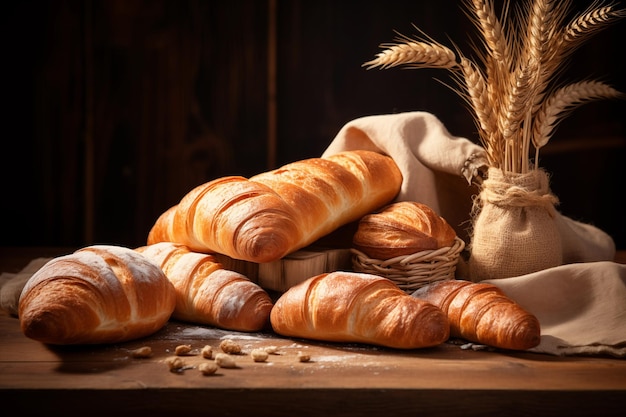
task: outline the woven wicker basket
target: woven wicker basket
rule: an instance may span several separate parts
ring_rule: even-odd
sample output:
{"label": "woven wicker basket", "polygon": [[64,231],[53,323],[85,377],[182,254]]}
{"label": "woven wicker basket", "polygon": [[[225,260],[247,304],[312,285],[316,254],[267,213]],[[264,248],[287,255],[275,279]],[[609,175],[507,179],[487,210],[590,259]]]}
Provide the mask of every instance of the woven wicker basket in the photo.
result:
{"label": "woven wicker basket", "polygon": [[411,293],[417,289],[435,281],[454,279],[459,256],[465,247],[464,241],[456,236],[453,246],[433,250],[429,250],[385,260],[372,259],[363,253],[355,249],[351,249],[352,255],[352,262],[354,271],[382,276],[391,280],[407,293]]}

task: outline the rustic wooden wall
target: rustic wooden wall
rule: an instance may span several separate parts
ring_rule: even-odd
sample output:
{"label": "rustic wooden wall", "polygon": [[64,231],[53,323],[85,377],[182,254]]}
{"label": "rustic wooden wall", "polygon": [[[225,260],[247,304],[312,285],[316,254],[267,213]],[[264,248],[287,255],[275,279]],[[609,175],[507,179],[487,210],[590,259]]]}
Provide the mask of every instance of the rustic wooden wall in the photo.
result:
{"label": "rustic wooden wall", "polygon": [[[448,82],[447,73],[435,70],[366,70],[361,65],[380,51],[378,44],[394,40],[394,29],[410,36],[416,33],[411,23],[445,44],[449,38],[466,51],[472,29],[457,0],[426,2],[394,0],[379,2],[316,0],[46,0],[7,2],[1,15],[4,103],[1,177],[3,186],[1,245],[60,245],[79,246],[93,243],[142,244],[154,219],[195,185],[216,177],[233,174],[247,176],[298,159],[319,156],[344,123],[361,116],[423,109],[438,115],[453,133],[475,139],[473,120],[458,96],[433,78]],[[543,154],[542,164],[552,173],[552,188],[561,200],[560,210],[573,217],[599,226],[613,235],[619,247],[626,248],[626,222],[620,202],[624,187],[623,165],[626,160],[625,102],[611,101],[586,104],[564,121]],[[600,34],[578,52],[565,75],[572,78],[601,78],[626,92],[626,71],[620,55],[626,23],[621,22]],[[579,11],[591,2],[578,0],[573,2]]]}

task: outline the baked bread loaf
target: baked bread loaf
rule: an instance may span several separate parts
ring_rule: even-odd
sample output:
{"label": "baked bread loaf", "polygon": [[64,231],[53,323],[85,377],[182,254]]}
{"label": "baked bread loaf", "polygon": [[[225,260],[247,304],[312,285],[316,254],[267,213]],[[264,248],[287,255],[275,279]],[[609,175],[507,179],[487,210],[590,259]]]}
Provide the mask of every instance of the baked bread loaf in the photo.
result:
{"label": "baked bread loaf", "polygon": [[174,231],[173,227],[174,223],[174,217],[178,205],[176,205],[171,207],[161,214],[149,232],[147,242],[148,246],[155,243],[173,241],[174,239]]}
{"label": "baked bread loaf", "polygon": [[496,286],[485,283],[476,283],[460,280],[447,280],[430,284],[415,291],[412,296],[434,304],[446,313],[450,323],[450,330],[451,336],[494,347],[513,350],[525,350],[537,346],[540,341],[541,331],[538,319],[509,298]]}
{"label": "baked bread loaf", "polygon": [[269,316],[273,303],[267,292],[242,274],[225,269],[212,255],[193,252],[183,245],[169,242],[162,242],[135,249],[160,266],[176,290],[176,306],[172,314],[173,318],[194,323],[209,325],[224,329],[240,331],[259,331],[269,324]]}
{"label": "baked bread loaf", "polygon": [[97,245],[83,248],[71,254],[51,259],[27,281],[20,296],[18,314],[22,331],[27,337],[44,343],[60,345],[81,344],[102,344],[122,342],[147,336],[161,329],[170,317],[175,305],[175,292],[173,286],[159,267],[139,253],[131,249],[117,246]]}
{"label": "baked bread loaf", "polygon": [[333,342],[351,342],[369,344],[401,349],[410,349],[436,346],[449,338],[449,325],[446,316],[440,309],[429,303],[412,297],[401,290],[388,279],[373,275],[351,272],[337,271],[316,276],[292,287],[279,297],[270,314],[270,319],[273,330],[279,335]]}
{"label": "baked bread loaf", "polygon": [[431,208],[424,204],[411,201],[403,201],[387,205],[378,212],[366,215],[359,222],[357,230],[353,237],[353,247],[373,259],[385,260],[408,255],[427,250],[434,250],[444,247],[450,247],[454,244],[456,233],[446,220],[435,213]]}
{"label": "baked bread loaf", "polygon": [[259,174],[248,179],[235,176],[223,177],[198,186],[185,195],[175,207],[168,210],[159,217],[148,234],[147,245],[165,241],[180,243],[197,252],[218,253],[237,259],[259,263],[272,262],[308,245],[343,225],[357,220],[364,215],[390,202],[399,192],[402,180],[401,172],[390,157],[371,151],[348,151],[323,158],[313,158],[292,163],[275,170]]}

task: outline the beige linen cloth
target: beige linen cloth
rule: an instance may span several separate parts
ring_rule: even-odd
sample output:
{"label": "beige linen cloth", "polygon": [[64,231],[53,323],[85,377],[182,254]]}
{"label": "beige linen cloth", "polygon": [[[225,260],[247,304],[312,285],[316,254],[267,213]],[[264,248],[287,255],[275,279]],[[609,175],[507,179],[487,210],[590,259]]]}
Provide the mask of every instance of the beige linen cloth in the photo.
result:
{"label": "beige linen cloth", "polygon": [[[615,246],[611,237],[595,227],[558,214],[556,221],[563,243],[563,257],[565,265],[522,276],[482,282],[489,282],[497,286],[539,319],[542,329],[541,343],[531,351],[560,355],[608,355],[626,358],[626,265],[614,263]],[[323,155],[328,155],[346,150],[365,149],[382,151],[394,159],[405,177],[397,201],[407,200],[418,201],[428,205],[446,219],[467,243],[473,194],[477,193],[476,187],[468,185],[468,181],[486,166],[485,151],[465,138],[452,136],[436,116],[425,112],[410,112],[397,114],[368,116],[350,121],[340,130]],[[465,264],[460,263],[456,278],[464,279]]]}
{"label": "beige linen cloth", "polygon": [[[533,351],[556,355],[584,354],[626,357],[626,265],[614,263],[615,248],[611,238],[597,228],[560,216],[557,220],[565,244],[563,248],[565,265],[522,276],[488,281],[501,288],[509,296],[538,318],[542,327],[542,341]],[[340,131],[323,154],[325,156],[346,150],[366,149],[380,151],[392,156],[403,173],[403,183],[397,200],[418,201],[428,205],[445,218],[467,242],[472,198],[478,191],[470,182],[486,164],[485,153],[482,148],[465,138],[452,136],[434,115],[424,112],[404,113],[363,117],[349,122]],[[16,316],[20,292],[26,281],[47,259],[41,258],[32,261],[20,274],[3,274],[0,278],[0,307]],[[462,279],[464,267],[462,262],[457,269],[457,278]]]}
{"label": "beige linen cloth", "polygon": [[8,273],[4,272],[0,274],[0,309],[4,310],[12,315],[17,316],[18,312],[18,307],[19,297],[24,286],[29,278],[47,262],[52,258],[37,258],[32,260],[18,273]]}

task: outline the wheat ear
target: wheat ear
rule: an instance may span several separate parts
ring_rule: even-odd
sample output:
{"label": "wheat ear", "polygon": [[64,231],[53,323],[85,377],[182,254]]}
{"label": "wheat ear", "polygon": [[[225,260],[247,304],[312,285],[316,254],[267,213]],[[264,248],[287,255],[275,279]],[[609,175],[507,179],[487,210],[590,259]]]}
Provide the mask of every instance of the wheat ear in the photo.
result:
{"label": "wheat ear", "polygon": [[539,109],[534,119],[533,134],[533,145],[536,150],[535,162],[537,161],[539,149],[546,145],[550,139],[558,123],[577,107],[592,100],[615,98],[623,98],[624,94],[604,83],[597,81],[582,81],[567,85],[556,90],[551,94],[547,98]]}
{"label": "wheat ear", "polygon": [[496,113],[493,110],[493,104],[489,96],[485,77],[472,61],[462,56],[460,65],[462,74],[459,78],[461,83],[465,88],[465,94],[458,92],[469,104],[474,113],[475,119],[479,128],[479,136],[481,141],[487,152],[488,159],[493,166],[500,166],[501,142],[497,139],[501,136],[498,127],[498,121]]}
{"label": "wheat ear", "polygon": [[574,19],[567,25],[563,29],[560,35],[561,47],[563,51],[572,51],[602,29],[622,18],[626,17],[626,9],[616,10],[616,6],[612,4],[600,7],[597,7],[598,1],[595,1],[587,10]]}
{"label": "wheat ear", "polygon": [[[525,0],[522,7],[516,10],[508,30],[495,14],[494,0],[464,0],[470,17],[481,33],[483,48],[475,48],[484,66],[483,70],[468,59],[457,49],[457,53],[430,38],[413,39],[402,36],[394,43],[380,45],[387,49],[377,55],[375,59],[365,63],[368,68],[389,68],[403,65],[414,68],[443,68],[451,71],[461,88],[457,91],[472,110],[480,139],[486,151],[489,165],[510,172],[525,173],[529,168],[529,155],[531,143],[535,148],[535,167],[537,166],[539,149],[546,145],[560,119],[577,106],[591,100],[606,98],[622,98],[622,93],[598,81],[583,81],[553,91],[551,85],[564,60],[581,44],[597,31],[626,16],[626,10],[616,10],[614,5],[602,5],[603,0],[595,0],[587,10],[564,25],[572,0]],[[502,22],[509,13],[509,0],[503,0]]]}
{"label": "wheat ear", "polygon": [[485,45],[488,51],[487,56],[491,62],[501,62],[505,64],[510,64],[511,59],[510,50],[510,46],[501,21],[496,14],[493,0],[466,0],[468,3],[467,8],[472,12],[474,16],[469,16],[480,31]]}
{"label": "wheat ear", "polygon": [[552,39],[557,35],[565,20],[571,1],[572,0],[535,0],[528,16],[525,20],[527,29],[524,39],[520,42],[525,46],[520,61],[522,62],[529,59],[535,59],[538,63],[538,71],[537,86],[538,94],[535,99],[535,111],[538,104],[542,102],[544,97],[541,93],[545,92],[548,85],[555,76],[561,62],[552,46]]}
{"label": "wheat ear", "polygon": [[[494,152],[500,152],[503,148],[504,139],[502,133],[502,129],[498,126],[501,119],[503,110],[507,107],[506,103],[499,103],[502,99],[502,92],[506,90],[509,75],[511,71],[512,61],[511,39],[512,35],[506,33],[503,23],[506,19],[501,19],[497,16],[493,0],[465,0],[468,17],[480,32],[485,52],[481,53],[479,48],[474,48],[485,67],[485,82],[488,99],[482,101],[482,105],[489,109],[490,115],[490,123],[489,140],[493,142],[491,146]],[[505,13],[509,10],[506,5],[503,9]]]}
{"label": "wheat ear", "polygon": [[522,63],[512,75],[511,83],[507,89],[503,90],[502,95],[505,97],[506,109],[501,118],[501,127],[504,141],[506,148],[507,162],[505,165],[507,171],[524,172],[528,169],[524,167],[527,159],[525,151],[528,147],[524,140],[524,127],[528,125],[529,121],[530,110],[536,93],[536,82],[539,68],[538,63],[534,58],[529,61]]}
{"label": "wheat ear", "polygon": [[395,43],[382,44],[380,48],[386,48],[385,50],[377,54],[376,58],[363,64],[368,69],[376,68],[385,69],[403,65],[413,68],[428,68],[451,69],[458,66],[456,55],[452,50],[437,42],[410,38],[400,34]]}
{"label": "wheat ear", "polygon": [[[507,112],[504,123],[510,125],[505,127],[514,130],[518,137],[514,142],[517,146],[511,149],[520,153],[512,153],[512,158],[508,167],[511,171],[525,173],[529,170],[528,156],[532,134],[531,127],[534,110],[543,98],[543,93],[552,76],[552,72],[548,69],[550,59],[547,57],[548,43],[554,29],[559,23],[559,18],[555,12],[556,0],[533,0],[529,7],[528,13],[518,15],[521,27],[525,27],[526,31],[522,32],[518,45],[519,49],[517,59],[519,68],[513,75],[514,79],[509,90],[510,101],[509,106],[513,110]],[[504,132],[510,136],[511,132]]]}

